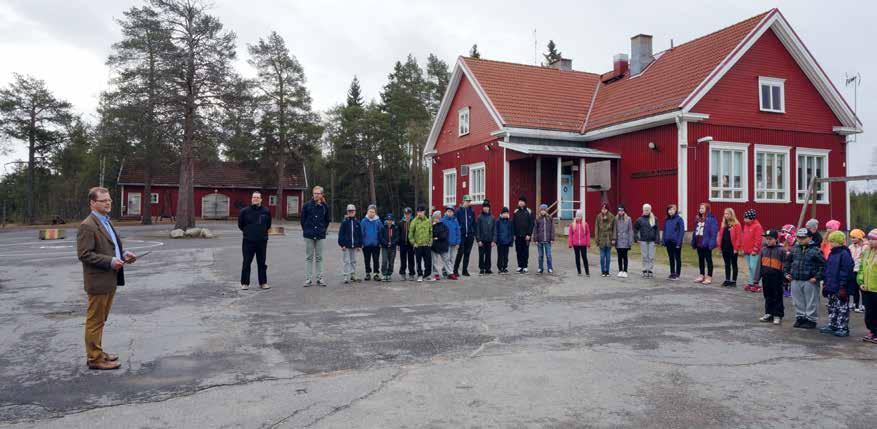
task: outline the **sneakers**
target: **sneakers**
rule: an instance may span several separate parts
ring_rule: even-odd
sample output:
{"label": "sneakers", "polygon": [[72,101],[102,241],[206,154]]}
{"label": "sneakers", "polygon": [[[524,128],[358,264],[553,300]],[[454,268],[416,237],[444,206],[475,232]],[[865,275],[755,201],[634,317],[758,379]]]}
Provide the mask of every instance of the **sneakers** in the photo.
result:
{"label": "sneakers", "polygon": [[616,277],[623,278],[624,276],[624,272],[620,271],[616,274]]}
{"label": "sneakers", "polygon": [[260,284],[260,289],[265,290],[267,290],[271,288],[270,285],[266,284],[262,284],[261,286]]}
{"label": "sneakers", "polygon": [[247,284],[241,284],[241,290],[247,290],[249,289],[249,285]]}
{"label": "sneakers", "polygon": [[620,273],[623,275],[620,277],[624,278],[628,278],[629,276],[627,272],[625,271]]}
{"label": "sneakers", "polygon": [[865,310],[863,305],[859,305],[861,306],[855,307],[854,306],[853,311],[857,313],[863,313],[864,311]]}
{"label": "sneakers", "polygon": [[541,274],[539,275],[543,274],[543,269],[538,269],[537,272],[537,274]]}
{"label": "sneakers", "polygon": [[357,278],[353,275],[351,275],[350,280],[350,281],[354,283],[358,282],[362,281],[361,280]]}
{"label": "sneakers", "polygon": [[441,276],[438,274],[437,274],[433,276],[433,279],[436,281],[441,280]]}
{"label": "sneakers", "polygon": [[349,279],[345,278],[343,280],[343,284],[349,284],[351,281]]}
{"label": "sneakers", "polygon": [[524,272],[523,270],[524,269],[519,267],[516,271],[519,275],[520,274]]}
{"label": "sneakers", "polygon": [[373,280],[377,282],[377,281],[381,281],[381,276],[377,273],[376,272],[373,276]]}
{"label": "sneakers", "polygon": [[780,325],[782,320],[782,318],[780,317],[774,317],[773,320],[773,324],[776,325]]}
{"label": "sneakers", "polygon": [[752,289],[752,285],[750,284],[746,284],[743,289],[748,292],[752,292],[751,287]]}
{"label": "sneakers", "polygon": [[755,293],[759,293],[762,292],[762,287],[757,285],[753,285],[751,292]]}
{"label": "sneakers", "polygon": [[551,268],[549,268],[548,271],[549,274],[553,274],[553,269]]}
{"label": "sneakers", "polygon": [[317,281],[317,285],[321,287],[327,287],[327,283],[321,278],[320,277]]}
{"label": "sneakers", "polygon": [[867,335],[862,338],[863,341],[875,344],[877,344],[877,337],[874,333],[870,332]]}
{"label": "sneakers", "polygon": [[465,277],[469,277],[470,275],[470,273],[466,270],[465,269],[462,273],[463,276]]}
{"label": "sneakers", "polygon": [[804,319],[806,320],[802,321],[801,328],[806,329],[815,329],[817,326],[817,322]]}
{"label": "sneakers", "polygon": [[312,286],[312,282],[310,280],[306,280],[303,284],[303,287],[307,288]]}
{"label": "sneakers", "polygon": [[705,276],[701,275],[700,275],[694,279],[694,282],[697,283],[701,283],[705,280]]}
{"label": "sneakers", "polygon": [[783,294],[784,298],[790,298],[791,296],[791,291],[790,289],[786,289],[784,288]]}
{"label": "sneakers", "polygon": [[833,334],[838,329],[835,327],[830,325],[826,325],[822,327],[820,327],[818,331],[823,334]]}
{"label": "sneakers", "polygon": [[437,274],[435,277],[429,276],[424,277],[423,280],[423,281],[428,282],[433,282],[439,279]]}
{"label": "sneakers", "polygon": [[848,337],[849,335],[849,330],[847,329],[839,329],[833,332],[833,334],[834,336],[839,337]]}
{"label": "sneakers", "polygon": [[710,285],[712,282],[712,277],[710,276],[705,276],[703,281],[701,283],[705,285]]}
{"label": "sneakers", "polygon": [[370,273],[366,273],[363,279],[365,281],[370,281],[371,279],[371,275]]}
{"label": "sneakers", "polygon": [[760,322],[767,323],[771,322],[773,320],[773,316],[770,315],[770,314],[766,314],[760,318],[759,319]]}
{"label": "sneakers", "polygon": [[383,281],[386,282],[390,282],[391,280],[389,275],[385,275],[383,278]]}
{"label": "sneakers", "polygon": [[451,274],[449,277],[449,279],[454,280],[458,280],[459,278],[460,277],[456,274]]}
{"label": "sneakers", "polygon": [[423,282],[423,277],[421,276],[417,276],[416,281],[419,282]]}
{"label": "sneakers", "polygon": [[479,270],[479,275],[483,275],[485,274],[485,270],[481,269],[483,270]]}
{"label": "sneakers", "polygon": [[795,328],[801,328],[804,321],[804,319],[800,317],[797,317],[795,322],[793,326]]}
{"label": "sneakers", "polygon": [[529,272],[528,269],[529,268],[523,268],[523,273],[526,274]]}

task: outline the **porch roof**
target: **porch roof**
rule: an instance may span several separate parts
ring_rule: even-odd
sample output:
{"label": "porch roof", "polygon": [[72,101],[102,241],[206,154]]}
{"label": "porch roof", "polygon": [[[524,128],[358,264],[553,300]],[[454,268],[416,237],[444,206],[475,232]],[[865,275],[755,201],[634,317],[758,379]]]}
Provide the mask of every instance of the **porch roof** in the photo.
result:
{"label": "porch roof", "polygon": [[517,139],[513,137],[507,142],[500,142],[498,146],[511,150],[530,155],[561,156],[590,158],[613,159],[619,159],[622,157],[618,154],[604,151],[592,148],[585,147],[583,143],[555,141],[538,139]]}

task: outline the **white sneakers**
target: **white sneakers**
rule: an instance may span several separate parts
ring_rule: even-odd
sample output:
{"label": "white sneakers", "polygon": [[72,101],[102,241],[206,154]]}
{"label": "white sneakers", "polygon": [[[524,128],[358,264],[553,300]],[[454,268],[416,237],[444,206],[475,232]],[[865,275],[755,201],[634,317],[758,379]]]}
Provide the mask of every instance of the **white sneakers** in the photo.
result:
{"label": "white sneakers", "polygon": [[628,278],[628,273],[624,271],[620,271],[615,275],[619,278]]}

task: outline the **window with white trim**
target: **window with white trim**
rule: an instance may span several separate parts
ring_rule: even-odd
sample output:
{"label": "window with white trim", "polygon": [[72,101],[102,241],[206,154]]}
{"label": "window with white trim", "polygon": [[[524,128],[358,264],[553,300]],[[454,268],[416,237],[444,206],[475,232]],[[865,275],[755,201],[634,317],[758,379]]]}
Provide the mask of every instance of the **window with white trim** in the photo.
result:
{"label": "window with white trim", "polygon": [[[796,148],[797,176],[797,199],[801,204],[807,198],[806,194],[811,180],[815,177],[820,178],[824,178],[828,176],[828,150],[808,149]],[[828,187],[827,183],[822,182],[817,184],[816,189],[816,201],[819,203],[829,203]]]}
{"label": "window with white trim", "polygon": [[456,205],[456,190],[457,176],[456,169],[444,170],[443,177],[443,204],[446,206],[452,206]]}
{"label": "window with white trim", "polygon": [[270,195],[269,198],[269,206],[276,206],[277,204],[277,195]]}
{"label": "window with white trim", "polygon": [[789,162],[789,147],[775,146],[755,145],[755,202],[790,202],[789,187],[789,177],[790,171]]}
{"label": "window with white trim", "polygon": [[158,204],[159,202],[159,194],[157,193],[151,193],[151,204]]}
{"label": "window with white trim", "polygon": [[710,146],[710,167],[709,171],[710,195],[710,201],[725,201],[744,202],[748,201],[747,188],[747,157],[748,143],[741,143],[712,142]]}
{"label": "window with white trim", "polygon": [[458,110],[458,136],[468,135],[470,131],[470,109],[468,106]]}
{"label": "window with white trim", "polygon": [[784,83],[785,79],[766,77],[759,77],[759,90],[760,110],[766,112],[785,113],[784,90]]}
{"label": "window with white trim", "polygon": [[471,196],[473,204],[481,204],[486,197],[486,171],[484,163],[469,165],[469,195]]}

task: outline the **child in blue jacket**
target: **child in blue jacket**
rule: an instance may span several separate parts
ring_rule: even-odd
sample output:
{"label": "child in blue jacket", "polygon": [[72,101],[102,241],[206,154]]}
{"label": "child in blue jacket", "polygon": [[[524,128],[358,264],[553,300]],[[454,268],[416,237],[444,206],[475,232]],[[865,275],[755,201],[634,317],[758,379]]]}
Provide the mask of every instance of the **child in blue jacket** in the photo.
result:
{"label": "child in blue jacket", "polygon": [[[448,257],[452,264],[456,261],[456,256],[462,237],[460,224],[457,219],[454,206],[450,205],[446,207],[445,214],[441,221],[448,228],[448,242],[449,246]],[[457,280],[458,276],[452,272],[447,272],[447,270],[443,268],[442,273],[445,277],[453,280]]]}
{"label": "child in blue jacket", "polygon": [[702,203],[699,207],[691,240],[691,244],[698,254],[699,272],[699,276],[694,279],[695,283],[701,283],[707,285],[712,284],[713,268],[712,250],[717,246],[718,222],[711,212],[709,203]]}
{"label": "child in blue jacket", "polygon": [[379,263],[381,250],[380,243],[380,237],[383,227],[383,223],[377,214],[375,205],[369,205],[367,214],[361,221],[364,261],[365,259],[365,280],[369,281],[373,270],[374,272],[373,281],[381,281]]}
{"label": "child in blue jacket", "polygon": [[681,272],[681,249],[684,239],[685,229],[684,220],[678,213],[678,207],[674,204],[667,206],[667,217],[664,224],[663,239],[663,243],[667,250],[670,264],[670,274],[668,278],[671,280],[678,280]]}
{"label": "child in blue jacket", "polygon": [[845,244],[846,238],[843,232],[835,231],[828,235],[827,240],[830,246],[829,256],[825,266],[822,295],[828,299],[827,308],[829,323],[820,329],[821,333],[833,335],[837,337],[849,337],[849,298],[854,287],[858,287],[855,279],[854,262],[850,250]]}
{"label": "child in blue jacket", "polygon": [[346,284],[360,281],[355,276],[356,254],[362,247],[362,234],[360,222],[356,220],[356,207],[352,204],[347,204],[347,213],[340,227],[338,237],[338,244],[342,251],[342,259],[343,265],[342,269],[343,281]]}

